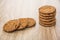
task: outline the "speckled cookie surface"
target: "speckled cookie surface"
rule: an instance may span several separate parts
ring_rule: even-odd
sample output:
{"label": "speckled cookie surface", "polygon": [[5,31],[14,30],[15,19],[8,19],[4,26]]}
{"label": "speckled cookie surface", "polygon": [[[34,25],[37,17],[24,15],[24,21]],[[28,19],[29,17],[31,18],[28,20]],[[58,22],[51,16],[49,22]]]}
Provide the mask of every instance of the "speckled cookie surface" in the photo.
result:
{"label": "speckled cookie surface", "polygon": [[27,18],[21,18],[19,19],[18,19],[20,23],[20,25],[18,29],[16,30],[20,30],[26,28],[27,24],[28,26]]}
{"label": "speckled cookie surface", "polygon": [[40,7],[39,10],[40,13],[54,13],[56,11],[55,7],[47,5]]}
{"label": "speckled cookie surface", "polygon": [[32,18],[27,18],[28,22],[28,26],[26,27],[33,27],[36,23],[36,21]]}
{"label": "speckled cookie surface", "polygon": [[7,32],[12,32],[16,30],[19,26],[19,21],[15,20],[11,20],[9,21],[3,26],[3,30]]}

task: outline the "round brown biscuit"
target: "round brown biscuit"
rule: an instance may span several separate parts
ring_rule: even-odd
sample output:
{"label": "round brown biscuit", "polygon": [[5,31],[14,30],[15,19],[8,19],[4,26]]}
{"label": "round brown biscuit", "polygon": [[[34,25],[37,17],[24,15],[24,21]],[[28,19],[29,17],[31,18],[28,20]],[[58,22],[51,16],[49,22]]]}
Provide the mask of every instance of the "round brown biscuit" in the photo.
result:
{"label": "round brown biscuit", "polygon": [[19,26],[19,24],[20,26],[19,21],[15,20],[11,20],[9,21],[3,26],[3,30],[7,32],[12,32],[16,30]]}
{"label": "round brown biscuit", "polygon": [[57,25],[56,24],[56,22],[52,23],[54,24],[49,24],[49,25],[41,23],[38,23],[41,25],[45,27],[49,27]]}
{"label": "round brown biscuit", "polygon": [[47,20],[49,21],[45,20],[40,20],[38,21],[46,22],[50,22],[54,21],[54,19],[52,20]]}
{"label": "round brown biscuit", "polygon": [[55,18],[53,17],[39,17],[39,19],[47,20],[51,20]]}
{"label": "round brown biscuit", "polygon": [[55,20],[55,18],[49,19],[47,19],[39,18],[39,22],[40,21],[46,22],[44,21],[49,22],[50,22],[54,20]]}
{"label": "round brown biscuit", "polygon": [[46,22],[40,21],[40,23],[47,24],[51,24],[57,21],[55,20],[54,20],[50,22]]}
{"label": "round brown biscuit", "polygon": [[39,21],[47,22],[51,22],[51,21],[55,20],[55,18],[49,19],[47,19],[39,18]]}
{"label": "round brown biscuit", "polygon": [[39,16],[39,19],[43,19],[48,20],[49,18],[49,20],[54,18],[56,17],[47,17]]}
{"label": "round brown biscuit", "polygon": [[44,23],[40,21],[39,23],[46,25],[50,25],[56,23],[56,21],[49,24]]}
{"label": "round brown biscuit", "polygon": [[56,13],[56,12],[52,14],[47,14],[39,13],[39,16],[48,17],[55,17]]}
{"label": "round brown biscuit", "polygon": [[40,7],[39,10],[40,13],[54,13],[56,11],[55,7],[48,5],[47,5]]}
{"label": "round brown biscuit", "polygon": [[44,22],[40,21],[40,23],[47,24],[51,24],[55,22],[56,21],[50,22]]}
{"label": "round brown biscuit", "polygon": [[28,20],[28,26],[26,27],[33,27],[36,23],[36,21],[32,18],[27,18]]}
{"label": "round brown biscuit", "polygon": [[18,29],[17,30],[25,29],[28,24],[27,19],[28,18],[22,18],[18,19],[20,23],[20,25]]}
{"label": "round brown biscuit", "polygon": [[55,24],[51,25],[47,25],[39,24],[45,27],[48,27],[55,26]]}
{"label": "round brown biscuit", "polygon": [[45,15],[56,15],[56,11],[55,11],[52,13],[41,13],[39,10],[39,16],[40,14]]}

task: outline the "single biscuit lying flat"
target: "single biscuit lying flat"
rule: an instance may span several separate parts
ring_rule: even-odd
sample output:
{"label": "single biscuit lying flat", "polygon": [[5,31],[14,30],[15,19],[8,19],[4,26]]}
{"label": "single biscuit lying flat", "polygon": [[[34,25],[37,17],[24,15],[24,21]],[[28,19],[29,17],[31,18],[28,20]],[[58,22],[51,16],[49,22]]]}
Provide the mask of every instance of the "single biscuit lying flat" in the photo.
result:
{"label": "single biscuit lying flat", "polygon": [[40,7],[39,10],[40,13],[43,13],[47,14],[48,13],[52,13],[56,12],[56,11],[55,7],[47,5],[46,6]]}
{"label": "single biscuit lying flat", "polygon": [[22,18],[18,19],[20,23],[20,25],[18,29],[16,30],[20,30],[26,28],[26,27],[28,24],[27,19],[25,18]]}
{"label": "single biscuit lying flat", "polygon": [[3,30],[7,32],[12,32],[16,30],[19,26],[19,24],[20,26],[19,21],[15,20],[11,20],[9,21],[3,26]]}
{"label": "single biscuit lying flat", "polygon": [[33,27],[36,23],[36,21],[32,18],[27,18],[28,24],[27,28],[28,27]]}

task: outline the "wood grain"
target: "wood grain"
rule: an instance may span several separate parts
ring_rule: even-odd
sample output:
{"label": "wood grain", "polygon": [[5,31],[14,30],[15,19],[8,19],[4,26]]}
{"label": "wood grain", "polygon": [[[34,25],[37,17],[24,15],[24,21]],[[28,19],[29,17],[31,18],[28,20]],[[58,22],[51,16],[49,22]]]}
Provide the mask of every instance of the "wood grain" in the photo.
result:
{"label": "wood grain", "polygon": [[[48,0],[50,1],[46,0],[0,0],[0,40],[60,40],[60,18],[59,20],[60,16],[59,13],[60,15],[60,8],[59,4],[60,6],[60,1],[58,0]],[[25,18],[23,17],[27,17],[34,18],[36,21],[36,26],[31,28],[28,28],[24,30],[18,31],[11,33],[7,33],[3,31],[3,25],[9,20],[20,18]],[[39,17],[38,8],[42,6],[43,5],[51,5],[55,6],[57,10],[56,17],[56,26],[50,27],[44,27],[40,25],[39,24],[39,20],[38,15]]]}

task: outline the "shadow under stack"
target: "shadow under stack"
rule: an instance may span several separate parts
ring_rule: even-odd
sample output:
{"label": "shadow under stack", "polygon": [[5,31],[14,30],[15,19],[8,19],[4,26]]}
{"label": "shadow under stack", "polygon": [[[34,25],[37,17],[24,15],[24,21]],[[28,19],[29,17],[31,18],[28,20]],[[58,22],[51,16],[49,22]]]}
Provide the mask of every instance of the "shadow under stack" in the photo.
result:
{"label": "shadow under stack", "polygon": [[55,26],[56,22],[56,17],[55,19],[56,14],[56,10],[55,7],[47,5],[45,6],[43,6],[39,8],[39,24],[45,27],[48,27]]}

